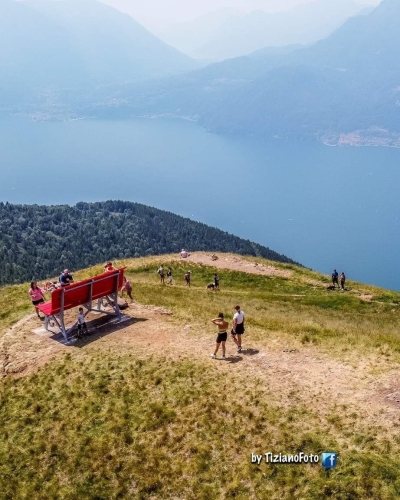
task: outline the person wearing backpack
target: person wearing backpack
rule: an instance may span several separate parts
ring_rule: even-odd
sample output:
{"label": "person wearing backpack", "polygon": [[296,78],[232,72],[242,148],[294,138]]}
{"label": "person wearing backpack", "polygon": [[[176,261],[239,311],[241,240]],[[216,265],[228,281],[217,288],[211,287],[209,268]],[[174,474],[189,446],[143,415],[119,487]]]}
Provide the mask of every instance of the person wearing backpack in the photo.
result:
{"label": "person wearing backpack", "polygon": [[339,289],[339,283],[338,281],[339,275],[336,269],[334,269],[334,272],[332,274],[332,284],[334,288],[336,285],[336,283]]}

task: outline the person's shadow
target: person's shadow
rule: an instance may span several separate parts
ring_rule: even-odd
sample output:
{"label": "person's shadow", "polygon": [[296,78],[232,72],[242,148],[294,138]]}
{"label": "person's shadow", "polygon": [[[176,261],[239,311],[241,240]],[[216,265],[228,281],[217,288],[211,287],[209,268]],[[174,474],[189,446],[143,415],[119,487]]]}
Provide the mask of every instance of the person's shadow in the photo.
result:
{"label": "person's shadow", "polygon": [[242,349],[241,354],[249,356],[251,356],[255,355],[259,353],[259,350],[250,348],[248,349]]}
{"label": "person's shadow", "polygon": [[243,359],[241,356],[236,355],[232,355],[226,358],[226,362],[227,362],[231,364],[235,364],[244,360]]}

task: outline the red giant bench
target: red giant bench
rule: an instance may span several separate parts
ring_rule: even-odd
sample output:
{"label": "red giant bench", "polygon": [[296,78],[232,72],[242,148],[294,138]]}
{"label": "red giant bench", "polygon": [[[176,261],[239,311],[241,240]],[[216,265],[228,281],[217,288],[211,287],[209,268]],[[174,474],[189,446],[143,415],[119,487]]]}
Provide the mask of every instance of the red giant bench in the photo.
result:
{"label": "red giant bench", "polygon": [[[64,337],[66,342],[68,342],[68,335],[73,327],[67,330],[64,321],[64,311],[83,305],[87,310],[85,315],[92,311],[100,312],[121,318],[120,311],[118,305],[118,291],[123,287],[124,267],[117,270],[108,271],[100,275],[56,289],[51,294],[51,301],[37,306],[40,311],[44,313],[45,317],[45,328],[48,329],[50,319],[54,320],[60,329]],[[114,312],[109,312],[101,308],[104,299],[112,308]],[[93,301],[97,301],[97,306],[93,309]]]}

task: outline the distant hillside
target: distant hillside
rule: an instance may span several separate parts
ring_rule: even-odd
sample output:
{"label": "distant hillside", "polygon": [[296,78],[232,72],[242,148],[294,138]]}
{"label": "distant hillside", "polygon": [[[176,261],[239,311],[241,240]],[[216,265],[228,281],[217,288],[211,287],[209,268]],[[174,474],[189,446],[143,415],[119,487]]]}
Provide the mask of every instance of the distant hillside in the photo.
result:
{"label": "distant hillside", "polygon": [[1,0],[0,5],[0,100],[5,104],[12,102],[20,103],[24,97],[28,108],[34,98],[43,97],[52,103],[54,91],[58,89],[82,87],[90,93],[89,89],[96,85],[105,85],[139,80],[145,78],[165,76],[197,68],[197,64],[190,58],[164,43],[145,29],[131,17],[95,0],[71,0],[53,1],[29,0],[25,3],[9,0]]}
{"label": "distant hillside", "polygon": [[[192,117],[210,131],[282,137],[318,138],[328,143],[356,143],[400,146],[400,109],[399,102],[400,66],[399,50],[400,36],[400,2],[396,0],[383,0],[379,6],[368,14],[351,19],[329,37],[309,47],[269,48],[242,57],[221,62],[182,76],[148,84],[145,88],[122,87],[119,96],[125,99],[123,106],[113,109],[112,113],[118,116],[145,115],[166,115]],[[102,106],[95,106],[93,114],[102,113]]]}
{"label": "distant hillside", "polygon": [[222,99],[218,111],[209,113],[205,120],[208,127],[218,129],[222,128],[237,132],[255,130],[264,135],[297,136],[323,136],[330,133],[337,136],[359,130],[365,133],[400,132],[399,80],[400,76],[399,42],[400,4],[397,0],[385,0],[370,14],[350,19],[336,33],[314,45],[292,53],[281,59],[280,63],[258,78]]}
{"label": "distant hillside", "polygon": [[[173,23],[156,33],[162,40],[186,54],[191,55],[200,47],[209,42],[223,28],[224,24],[230,21],[242,17],[243,13],[233,8],[225,7],[205,14],[190,21]],[[210,59],[214,60],[216,56],[213,54]]]}
{"label": "distant hillside", "polygon": [[362,11],[363,6],[351,0],[316,0],[309,3],[298,6],[290,10],[276,13],[269,13],[259,10],[253,11],[242,16],[231,16],[215,33],[189,54],[193,57],[208,59],[221,60],[248,54],[267,46],[282,46],[294,44],[308,44],[324,38],[342,25],[346,20]]}
{"label": "distant hillside", "polygon": [[218,229],[157,209],[134,203],[118,201],[110,201],[98,203],[79,203],[75,206],[58,206],[16,205],[0,203],[0,284],[15,283],[55,276],[65,267],[75,270],[111,259],[144,256],[178,252],[184,247],[191,251],[200,250],[210,251],[233,252],[244,255],[261,256],[275,261],[291,263],[294,261],[265,247],[229,234]]}

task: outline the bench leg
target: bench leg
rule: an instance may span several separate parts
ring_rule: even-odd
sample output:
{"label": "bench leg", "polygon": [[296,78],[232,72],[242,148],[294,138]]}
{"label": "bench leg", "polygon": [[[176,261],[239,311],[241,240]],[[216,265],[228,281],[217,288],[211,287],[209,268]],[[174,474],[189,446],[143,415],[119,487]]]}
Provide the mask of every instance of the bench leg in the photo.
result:
{"label": "bench leg", "polygon": [[61,329],[62,334],[66,342],[68,342],[68,335],[66,330],[64,324],[62,324]]}

